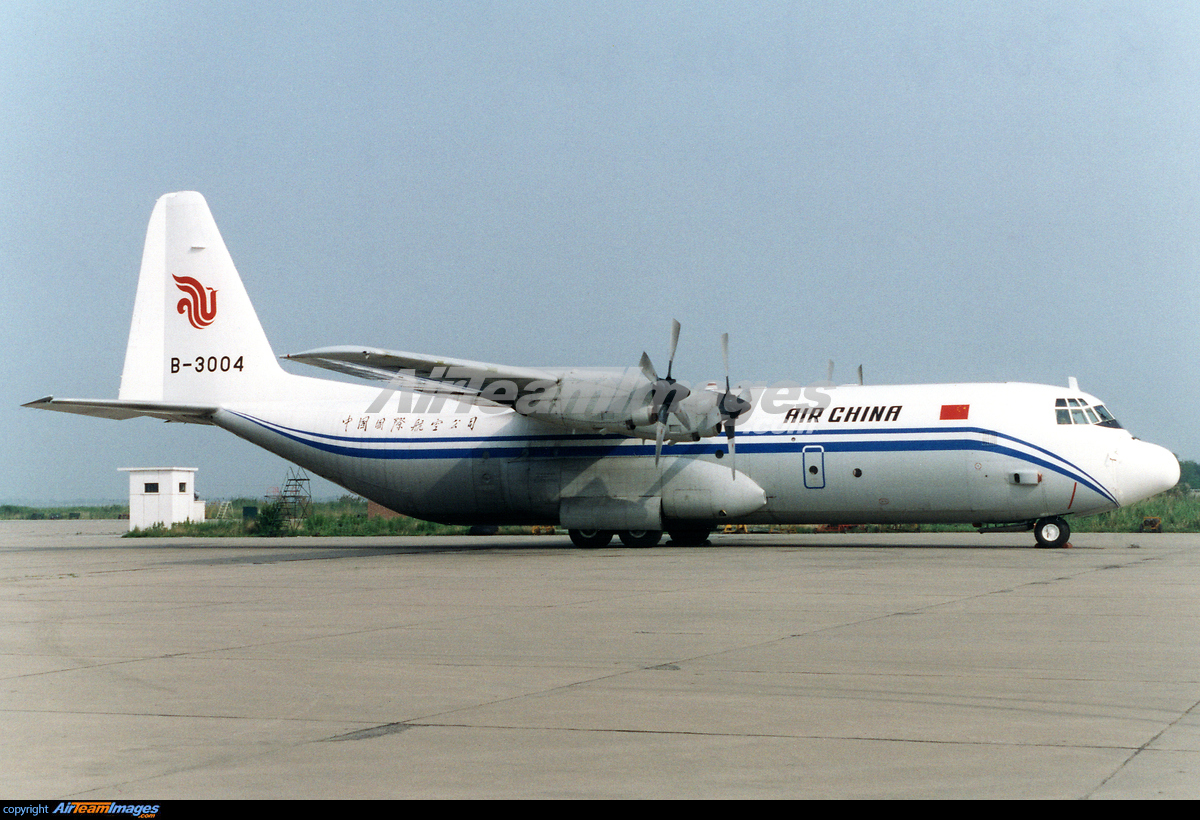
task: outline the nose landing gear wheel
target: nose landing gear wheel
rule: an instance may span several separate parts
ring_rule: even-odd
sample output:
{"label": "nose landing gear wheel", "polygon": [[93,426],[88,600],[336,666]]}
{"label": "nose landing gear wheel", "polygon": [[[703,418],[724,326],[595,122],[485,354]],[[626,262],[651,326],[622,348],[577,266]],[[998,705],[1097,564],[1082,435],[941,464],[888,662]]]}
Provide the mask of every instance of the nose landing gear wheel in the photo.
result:
{"label": "nose landing gear wheel", "polygon": [[1035,539],[1039,548],[1057,548],[1062,547],[1068,542],[1071,531],[1069,526],[1065,520],[1059,517],[1039,520],[1035,525],[1034,530]]}
{"label": "nose landing gear wheel", "polygon": [[712,528],[701,525],[690,527],[679,526],[668,530],[671,541],[677,546],[701,546],[707,543]]}
{"label": "nose landing gear wheel", "polygon": [[580,548],[589,549],[595,549],[607,546],[610,542],[614,533],[611,531],[570,529],[569,535],[573,543]]}

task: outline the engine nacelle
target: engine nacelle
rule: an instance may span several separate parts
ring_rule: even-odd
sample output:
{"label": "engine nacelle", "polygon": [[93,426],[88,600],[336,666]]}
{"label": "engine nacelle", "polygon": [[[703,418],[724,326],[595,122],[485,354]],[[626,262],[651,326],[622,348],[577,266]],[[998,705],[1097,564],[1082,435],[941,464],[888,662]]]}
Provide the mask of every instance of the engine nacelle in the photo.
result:
{"label": "engine nacelle", "polygon": [[[546,421],[573,430],[589,430],[619,433],[649,440],[657,439],[660,416],[653,385],[637,369],[630,370],[570,372],[554,383],[539,384],[516,399],[513,409],[525,416]],[[725,394],[712,382],[706,388],[692,392],[672,405],[663,436],[666,441],[696,441],[720,433],[723,420],[720,401]]]}

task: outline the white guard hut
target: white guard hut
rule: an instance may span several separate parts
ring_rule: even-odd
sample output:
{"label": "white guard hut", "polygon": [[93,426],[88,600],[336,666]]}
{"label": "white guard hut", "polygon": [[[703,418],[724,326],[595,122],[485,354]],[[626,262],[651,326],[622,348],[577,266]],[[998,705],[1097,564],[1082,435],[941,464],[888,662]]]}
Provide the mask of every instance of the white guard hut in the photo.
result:
{"label": "white guard hut", "polygon": [[130,479],[130,530],[137,528],[146,528],[159,524],[169,527],[176,522],[190,521],[201,522],[205,520],[205,509],[204,502],[196,498],[194,483],[195,468],[169,467],[148,468],[119,468],[124,472],[128,472]]}

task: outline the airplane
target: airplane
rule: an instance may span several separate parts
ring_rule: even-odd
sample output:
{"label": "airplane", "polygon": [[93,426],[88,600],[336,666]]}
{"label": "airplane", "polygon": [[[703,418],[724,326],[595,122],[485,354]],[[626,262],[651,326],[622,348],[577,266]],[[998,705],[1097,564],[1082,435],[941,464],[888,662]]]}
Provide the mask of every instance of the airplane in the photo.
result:
{"label": "airplane", "polygon": [[1169,450],[1132,437],[1097,398],[1081,391],[1072,377],[1067,388],[1023,383],[903,385],[776,385],[733,388],[729,380],[728,336],[722,337],[726,380],[692,388],[672,376],[680,325],[673,323],[666,374],[661,376],[646,353],[635,368],[518,367],[358,346],[323,347],[282,358],[360,377],[356,383],[292,374],[280,366],[204,198],[193,191],[161,196],[150,217],[118,399],[39,399],[23,406],[120,420],[138,417],[217,426],[383,506],[414,517],[452,524],[548,524],[563,527],[580,548],[603,548],[616,534],[627,547],[654,547],[666,532],[677,545],[699,545],[720,525],[969,523],[983,532],[1032,530],[1038,547],[1067,545],[1071,519],[1114,509],[1168,490],[1179,481],[1179,462]]}

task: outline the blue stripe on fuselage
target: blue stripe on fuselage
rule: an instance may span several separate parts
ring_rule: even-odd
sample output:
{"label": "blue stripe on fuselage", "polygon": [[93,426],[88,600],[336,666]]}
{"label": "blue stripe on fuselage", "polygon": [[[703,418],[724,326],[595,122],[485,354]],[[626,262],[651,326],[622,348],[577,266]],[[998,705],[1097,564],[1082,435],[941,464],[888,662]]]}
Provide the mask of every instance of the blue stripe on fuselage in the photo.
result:
{"label": "blue stripe on fuselage", "polygon": [[[378,459],[463,459],[487,457],[580,458],[652,456],[656,446],[651,442],[629,444],[637,439],[617,434],[587,434],[426,437],[414,438],[374,438],[365,441],[362,437],[332,435],[283,426],[239,412],[229,411],[234,415],[303,445],[325,452],[348,457]],[[827,452],[896,452],[981,451],[1012,457],[1057,473],[1079,483],[1118,505],[1116,498],[1085,471],[1047,449],[1002,432],[975,427],[927,428],[902,428],[805,431],[746,431],[739,436],[738,449],[744,453],[800,453],[805,446],[819,445]],[[837,440],[842,436],[904,436],[947,433],[992,435],[1034,450],[1064,465],[1009,447],[967,438],[943,439]],[[700,456],[726,452],[724,441],[713,443],[672,442],[670,456]],[[438,447],[410,447],[419,444],[443,445]],[[347,446],[341,442],[361,442],[360,446]],[[404,447],[379,447],[395,443]],[[777,440],[785,436],[795,441]]]}

